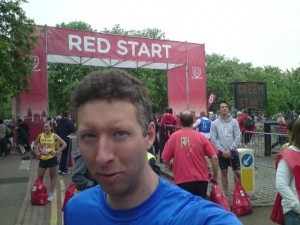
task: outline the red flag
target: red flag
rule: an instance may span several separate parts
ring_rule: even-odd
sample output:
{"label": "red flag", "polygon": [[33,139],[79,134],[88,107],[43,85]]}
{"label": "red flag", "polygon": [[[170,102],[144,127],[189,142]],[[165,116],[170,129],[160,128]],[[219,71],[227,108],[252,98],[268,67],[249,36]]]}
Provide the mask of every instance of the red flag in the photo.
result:
{"label": "red flag", "polygon": [[216,96],[213,92],[212,95],[211,93],[208,99],[207,109],[209,110],[212,104],[216,98]]}

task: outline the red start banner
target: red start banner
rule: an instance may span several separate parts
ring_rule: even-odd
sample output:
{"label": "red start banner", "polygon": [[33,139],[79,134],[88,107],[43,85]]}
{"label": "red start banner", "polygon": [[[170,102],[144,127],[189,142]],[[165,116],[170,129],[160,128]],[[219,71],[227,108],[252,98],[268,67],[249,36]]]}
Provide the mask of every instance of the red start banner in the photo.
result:
{"label": "red start banner", "polygon": [[157,39],[137,38],[133,37],[107,34],[67,29],[60,29],[51,27],[47,27],[47,54],[55,54],[53,55],[88,57],[88,58],[109,59],[130,60],[139,61],[158,62],[175,64],[186,64],[185,43],[180,42],[159,40]]}
{"label": "red start banner", "polygon": [[95,32],[66,29],[44,26],[37,26],[36,33],[40,40],[32,54],[35,63],[35,67],[30,82],[30,93],[27,94],[21,93],[13,104],[13,114],[15,119],[22,118],[32,125],[34,131],[31,137],[31,141],[41,130],[42,124],[48,116],[49,111],[48,106],[47,71],[47,63],[57,63],[89,65],[103,67],[131,68],[159,69],[168,71],[168,93],[169,107],[173,108],[174,113],[177,114],[184,110],[189,110],[195,113],[196,117],[202,111],[206,111],[206,82],[205,59],[205,50],[203,44],[199,44],[166,40],[133,37]]}

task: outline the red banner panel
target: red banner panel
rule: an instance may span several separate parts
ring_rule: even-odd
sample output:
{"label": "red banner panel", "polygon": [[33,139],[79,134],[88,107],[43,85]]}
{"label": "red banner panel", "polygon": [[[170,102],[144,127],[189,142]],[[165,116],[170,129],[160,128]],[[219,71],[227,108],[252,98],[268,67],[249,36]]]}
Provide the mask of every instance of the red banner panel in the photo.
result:
{"label": "red banner panel", "polygon": [[46,119],[48,114],[48,105],[47,82],[46,59],[46,50],[45,52],[46,45],[45,34],[43,31],[43,27],[37,27],[36,34],[40,39],[39,43],[35,46],[35,50],[33,51],[31,55],[34,60],[34,70],[30,79],[30,91],[28,94],[24,93],[19,93],[18,98],[13,101],[13,115],[15,120],[20,118],[29,125],[30,134],[29,138],[30,142],[35,139],[38,134],[42,132],[43,123]]}
{"label": "red banner panel", "polygon": [[201,111],[206,111],[206,82],[205,59],[205,54],[204,45],[186,43],[186,57],[187,65],[174,69],[168,71],[168,89],[169,107],[173,108],[174,113],[178,115],[181,111],[185,110],[189,110],[195,113],[195,116],[199,116]]}

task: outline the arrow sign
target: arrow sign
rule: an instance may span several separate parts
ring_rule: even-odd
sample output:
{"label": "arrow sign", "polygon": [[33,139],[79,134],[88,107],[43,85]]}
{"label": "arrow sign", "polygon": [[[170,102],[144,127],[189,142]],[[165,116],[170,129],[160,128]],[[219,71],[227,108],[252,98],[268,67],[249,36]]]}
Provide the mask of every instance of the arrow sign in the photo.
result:
{"label": "arrow sign", "polygon": [[244,154],[241,159],[242,164],[244,167],[248,167],[252,166],[253,162],[253,156],[250,154]]}

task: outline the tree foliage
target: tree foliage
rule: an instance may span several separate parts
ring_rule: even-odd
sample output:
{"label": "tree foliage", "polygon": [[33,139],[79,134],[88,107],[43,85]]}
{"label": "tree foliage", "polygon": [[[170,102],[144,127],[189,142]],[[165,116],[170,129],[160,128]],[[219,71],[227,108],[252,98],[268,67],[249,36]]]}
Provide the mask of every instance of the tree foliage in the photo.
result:
{"label": "tree foliage", "polygon": [[26,0],[13,0],[5,1],[1,0],[0,3],[0,76],[0,86],[1,94],[0,98],[1,108],[10,101],[11,97],[14,96],[20,92],[24,92],[29,91],[29,78],[33,69],[33,61],[30,56],[30,52],[32,51],[37,40],[33,35],[35,31],[35,25],[33,20],[27,18],[23,10],[20,5],[27,2]]}
{"label": "tree foliage", "polygon": [[[253,67],[251,63],[240,63],[238,59],[228,59],[224,56],[213,54],[211,55],[206,55],[207,86],[207,97],[211,93],[215,93],[219,99],[227,100],[231,106],[234,106],[234,92],[232,82],[266,82],[267,88],[267,107],[259,110],[264,111],[269,116],[279,112],[286,112],[300,109],[299,100],[299,93],[292,90],[300,87],[299,69],[292,72],[286,71],[282,71],[277,67],[265,66],[264,68],[258,67]],[[213,111],[217,111],[216,101],[212,108]]]}

